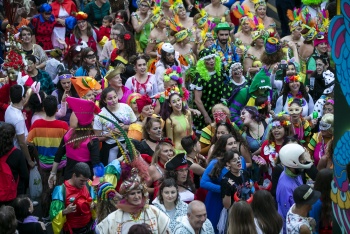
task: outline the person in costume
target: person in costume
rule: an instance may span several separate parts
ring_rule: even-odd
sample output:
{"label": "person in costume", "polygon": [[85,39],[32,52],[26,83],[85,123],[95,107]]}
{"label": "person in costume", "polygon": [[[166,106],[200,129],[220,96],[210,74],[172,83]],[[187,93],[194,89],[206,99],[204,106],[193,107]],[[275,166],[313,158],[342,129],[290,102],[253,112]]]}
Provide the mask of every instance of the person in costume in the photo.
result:
{"label": "person in costume", "polygon": [[209,19],[210,21],[216,23],[214,24],[218,24],[221,22],[226,22],[231,24],[231,19],[229,13],[229,9],[225,6],[222,4],[220,0],[211,0],[211,3],[204,8],[207,13],[208,13]]}
{"label": "person in costume", "polygon": [[107,65],[109,60],[110,60],[110,56],[113,50],[117,48],[117,42],[116,44],[117,36],[122,33],[124,34],[126,30],[124,25],[120,24],[121,23],[116,23],[116,24],[112,26],[110,37],[110,41],[109,39],[103,46],[102,52],[100,53],[99,58],[100,63],[104,64],[102,65]]}
{"label": "person in costume", "polygon": [[6,33],[5,37],[7,38],[8,33],[15,35],[16,34],[20,31],[20,27],[21,28],[24,26],[30,27],[32,29],[33,27],[28,19],[22,16],[27,12],[24,11],[26,11],[25,7],[20,4],[17,3],[16,6],[13,5],[12,7],[15,7],[17,8],[15,12],[14,21],[14,22],[11,26],[9,20],[6,18],[2,21],[1,26],[2,30],[6,28]]}
{"label": "person in costume", "polygon": [[310,18],[315,19],[317,18],[319,13],[323,10],[325,10],[327,2],[322,0],[301,0],[301,1],[303,5],[302,10],[302,14],[305,18],[307,14]]}
{"label": "person in costume", "polygon": [[249,11],[249,7],[245,6],[238,5],[233,9],[233,13],[235,17],[239,19],[239,23],[240,29],[234,36],[236,45],[243,45],[245,46],[244,51],[248,49],[252,42],[252,36],[251,34],[253,29],[252,26],[251,21],[253,17],[251,13]]}
{"label": "person in costume", "polygon": [[314,160],[314,165],[317,166],[319,162],[320,159],[326,154],[328,146],[329,146],[328,142],[332,139],[333,139],[334,125],[334,115],[332,114],[326,114],[322,116],[319,126],[320,131],[312,136],[308,145],[308,149],[310,153],[311,157],[312,155]]}
{"label": "person in costume", "polygon": [[75,74],[76,70],[81,66],[81,57],[82,47],[79,45],[72,45],[69,49],[65,55],[63,59],[63,63],[66,69],[69,70],[72,75]]}
{"label": "person in costume", "polygon": [[285,35],[284,36],[281,40],[283,42],[287,42],[291,41],[295,43],[296,43],[298,48],[303,44],[304,39],[301,35],[302,26],[302,22],[299,16],[300,14],[301,9],[299,8],[294,8],[293,10],[289,9],[288,8],[287,15],[290,21],[289,24],[290,35],[289,33]]}
{"label": "person in costume", "polygon": [[137,118],[139,118],[140,114],[138,111],[137,102],[136,104],[136,99],[140,98],[142,95],[138,93],[132,93],[128,96],[126,104],[128,104],[130,106],[134,113]]}
{"label": "person in costume", "polygon": [[[217,36],[217,40],[216,41],[210,48],[214,50],[217,55],[218,56],[219,56],[222,61],[222,65],[226,68],[231,62],[238,62],[240,61],[240,57],[243,55],[243,51],[239,48],[237,48],[232,42],[231,43],[229,38],[230,36],[230,32],[232,29],[228,23],[224,22],[225,23],[218,23],[214,30]],[[213,0],[216,1],[218,0]]]}
{"label": "person in costume", "polygon": [[173,10],[174,0],[160,0],[159,3],[160,1],[160,6],[161,10],[163,13],[166,20],[170,20],[170,19],[174,18],[175,15]]}
{"label": "person in costume", "polygon": [[120,74],[120,75],[122,79],[122,83],[125,84],[128,78],[134,75],[135,75],[135,70],[133,64],[130,63],[131,58],[136,55],[136,46],[134,37],[132,33],[127,31],[124,32],[126,33],[122,33],[118,35],[117,36],[117,48],[113,50],[110,56],[110,65],[111,67],[115,67],[119,64],[120,64],[124,65],[125,69],[123,73]]}
{"label": "person in costume", "polygon": [[137,11],[132,13],[131,16],[131,22],[133,27],[135,31],[135,37],[137,48],[137,52],[139,53],[143,53],[147,47],[148,41],[149,36],[152,29],[151,26],[151,20],[153,16],[153,14],[151,8],[151,1],[147,0],[139,0],[138,2],[137,0],[138,9]]}
{"label": "person in costume", "polygon": [[134,65],[135,75],[128,78],[125,84],[126,87],[133,92],[139,93],[142,95],[147,95],[151,97],[157,94],[158,92],[158,86],[156,78],[155,80],[155,75],[152,74],[147,71],[147,62],[149,61],[149,57],[147,55],[141,54],[140,55],[131,57],[130,59],[130,63]]}
{"label": "person in costume", "polygon": [[60,145],[55,157],[48,183],[52,185],[56,183],[56,177],[57,169],[63,157],[67,156],[67,164],[65,168],[64,175],[65,180],[71,178],[75,165],[80,162],[84,162],[88,164],[91,172],[93,167],[100,164],[99,141],[97,137],[94,134],[92,127],[92,122],[94,118],[94,114],[96,107],[93,101],[70,97],[67,97],[67,103],[74,112],[78,120],[78,124],[76,128],[71,128],[65,135],[61,141]]}
{"label": "person in costume", "polygon": [[75,73],[75,76],[88,76],[93,78],[98,81],[100,81],[105,76],[107,72],[105,68],[100,64],[97,58],[96,52],[91,48],[88,47],[83,49],[81,54],[82,66],[77,69]]}
{"label": "person in costume", "polygon": [[221,97],[222,98],[224,75],[222,69],[221,71],[222,65],[220,58],[213,49],[202,49],[199,54],[199,60],[196,67],[196,74],[193,82],[192,87],[194,91],[194,101],[196,108],[200,111],[202,115],[194,118],[194,124],[199,131],[204,128],[206,124],[212,123],[211,110],[214,105],[220,102]]}
{"label": "person in costume", "polygon": [[96,194],[97,196],[96,215],[97,223],[99,223],[106,218],[106,217],[117,209],[116,206],[117,202],[121,199],[121,197],[117,192],[112,184],[108,182],[103,182],[99,184],[98,183],[97,190]]}
{"label": "person in costume", "polygon": [[98,40],[97,36],[98,34],[96,30],[97,29],[92,28],[92,26],[87,20],[88,16],[86,13],[82,12],[77,12],[75,15],[77,22],[70,37],[69,41],[69,45],[71,46],[75,44],[78,44],[85,45],[85,47],[91,47],[95,53],[98,49]]}
{"label": "person in costume", "polygon": [[92,1],[85,6],[83,11],[88,15],[87,20],[93,27],[97,27],[97,28],[101,27],[104,16],[108,15],[111,13],[110,10],[111,5],[110,5],[109,1],[103,0],[94,0],[96,1]]}
{"label": "person in costume", "polygon": [[[77,233],[81,232],[90,233],[94,233],[95,212],[94,211],[95,204],[92,199],[95,199],[95,192],[88,182],[91,175],[89,165],[83,162],[77,162],[72,169],[72,176],[61,185],[55,187],[52,196],[52,200],[50,208],[50,216],[52,223],[53,232],[56,234],[63,232],[64,233]],[[50,187],[54,187],[52,183]]]}
{"label": "person in costume", "polygon": [[59,43],[58,39],[65,41],[66,30],[65,23],[65,19],[69,17],[72,13],[73,12],[78,12],[77,7],[73,1],[71,0],[58,0],[54,1],[50,4],[52,8],[52,13],[56,19],[56,21],[57,21],[53,30],[51,38],[52,42],[54,48],[59,48],[63,49],[64,47],[65,46],[60,43]]}
{"label": "person in costume", "polygon": [[287,112],[291,102],[296,98],[300,100],[301,100],[302,110],[301,115],[307,119],[308,120],[312,119],[309,116],[312,112],[314,108],[314,103],[313,99],[310,94],[307,93],[304,85],[301,80],[300,76],[296,75],[294,76],[286,76],[284,80],[284,86],[282,91],[282,95],[278,98],[276,104],[275,113],[279,113],[283,111]]}
{"label": "person in costume", "polygon": [[52,7],[47,3],[45,3],[40,6],[39,10],[39,14],[34,16],[31,20],[31,24],[32,24],[35,30],[34,32],[36,40],[36,43],[40,45],[44,50],[49,50],[53,49],[53,45],[51,39],[52,32],[56,22],[55,16],[52,13]]}
{"label": "person in costume", "polygon": [[283,220],[283,233],[286,233],[286,221],[288,211],[294,203],[293,196],[293,191],[299,186],[303,184],[301,173],[302,173],[303,169],[309,169],[313,164],[307,150],[300,145],[295,143],[291,143],[282,147],[279,154],[280,159],[285,168],[281,175],[277,186],[276,197],[278,209],[278,213],[282,216]]}
{"label": "person in costume", "polygon": [[120,127],[127,131],[132,123],[136,122],[136,117],[131,107],[124,103],[118,103],[118,96],[115,90],[111,87],[107,87],[102,91],[99,103],[101,109],[100,116],[96,116],[95,118],[93,127],[96,135],[101,135],[103,132],[103,136],[99,138],[102,143],[101,154],[101,160],[104,165],[106,165],[118,157],[121,153],[122,145],[126,141],[121,137],[116,137],[112,134],[121,132],[113,125],[104,119],[107,118],[117,122]]}
{"label": "person in costume", "polygon": [[147,188],[144,181],[138,176],[139,170],[134,167],[131,171],[130,177],[121,184],[119,192],[123,197],[123,199],[117,203],[117,210],[109,215],[97,225],[96,229],[101,234],[112,234],[116,233],[121,234],[127,234],[131,226],[135,224],[145,223],[149,225],[153,233],[158,234],[170,232],[169,231],[170,218],[155,206],[149,204]]}
{"label": "person in costume", "polygon": [[312,58],[316,61],[316,69],[310,76],[310,77],[314,77],[314,82],[312,86],[310,84],[310,80],[308,85],[310,94],[315,101],[319,99],[325,91],[327,89],[332,88],[330,87],[335,85],[334,84],[335,79],[333,71],[329,66],[327,59],[328,58],[322,57],[316,57]]}
{"label": "person in costume", "polygon": [[64,70],[65,70],[64,64],[61,62],[63,53],[59,48],[57,48],[52,50],[51,49],[50,54],[51,58],[48,60],[47,61],[46,65],[45,70],[50,76],[54,84],[57,84],[58,80],[57,75],[58,77],[58,74]]}
{"label": "person in costume", "polygon": [[268,91],[272,89],[268,72],[267,72],[266,68],[262,68],[254,77],[250,86],[249,87],[245,87],[241,89],[236,93],[231,96],[227,101],[229,103],[229,107],[231,114],[231,121],[235,123],[238,127],[242,127],[242,122],[240,118],[241,111],[244,106],[255,106],[255,100],[257,96],[268,96]]}
{"label": "person in costume", "polygon": [[229,68],[229,74],[228,78],[230,79],[229,81],[229,85],[233,91],[244,87],[247,86],[247,81],[245,77],[243,75],[243,68],[242,64],[238,62],[235,62],[231,64]]}
{"label": "person in costume", "polygon": [[273,32],[276,32],[276,23],[273,19],[273,18],[267,16],[266,13],[267,9],[267,5],[265,0],[253,0],[255,12],[255,15],[263,21],[264,28]]}
{"label": "person in costume", "polygon": [[[335,79],[333,73],[328,73],[326,77],[326,78],[325,82],[328,87],[329,88],[326,88],[321,96],[315,103],[314,108],[314,112],[317,112],[318,114],[318,119],[319,119],[325,114],[324,109],[328,109],[326,111],[326,113],[334,113],[334,106],[333,108],[334,102],[333,98],[334,94]],[[325,106],[328,105],[328,107]]]}
{"label": "person in costume", "polygon": [[[176,19],[178,19],[179,23],[185,28],[190,30],[193,26],[193,21],[192,17],[189,17],[186,12],[186,9],[182,1],[183,0],[175,0],[174,6],[175,18]],[[193,5],[192,6],[193,8]]]}
{"label": "person in costume", "polygon": [[169,226],[170,230],[174,230],[175,226],[180,222],[176,219],[179,217],[186,215],[188,206],[185,202],[180,199],[179,191],[179,187],[176,182],[174,178],[168,178],[163,180],[159,188],[159,193],[157,197],[152,202],[152,204],[162,211],[164,213],[168,215],[170,219],[170,223]]}
{"label": "person in costume", "polygon": [[170,37],[170,36],[166,27],[166,18],[163,13],[158,6],[153,9],[153,17],[151,18],[152,24],[153,22],[154,27],[150,33],[148,40],[147,46],[144,52],[152,58],[157,58],[157,49],[160,44],[160,43],[164,42],[165,43],[169,43],[173,41]]}
{"label": "person in costume", "polygon": [[36,67],[39,69],[44,69],[46,65],[46,60],[47,62],[48,58],[43,48],[39,45],[32,42],[33,32],[31,28],[24,26],[23,26],[20,32],[19,36],[21,39],[21,44],[23,52],[27,55],[33,55],[38,59]]}

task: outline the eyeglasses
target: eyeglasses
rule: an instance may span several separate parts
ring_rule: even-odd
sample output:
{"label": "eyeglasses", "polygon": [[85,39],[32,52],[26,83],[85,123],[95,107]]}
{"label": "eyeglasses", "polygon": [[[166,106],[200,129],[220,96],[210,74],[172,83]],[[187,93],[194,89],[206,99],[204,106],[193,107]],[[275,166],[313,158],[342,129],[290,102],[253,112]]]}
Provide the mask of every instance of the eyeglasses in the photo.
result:
{"label": "eyeglasses", "polygon": [[94,54],[89,54],[85,57],[88,59],[92,59],[96,58],[96,55]]}

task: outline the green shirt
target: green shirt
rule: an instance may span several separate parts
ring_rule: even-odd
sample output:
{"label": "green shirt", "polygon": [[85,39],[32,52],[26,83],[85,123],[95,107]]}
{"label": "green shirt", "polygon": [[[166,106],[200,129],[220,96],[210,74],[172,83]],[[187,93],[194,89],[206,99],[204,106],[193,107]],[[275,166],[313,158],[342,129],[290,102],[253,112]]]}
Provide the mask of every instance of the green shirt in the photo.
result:
{"label": "green shirt", "polygon": [[85,6],[84,11],[84,12],[88,14],[88,16],[87,21],[93,26],[100,27],[102,24],[103,18],[110,13],[110,3],[108,2],[104,3],[101,7],[98,7],[95,2],[91,2]]}

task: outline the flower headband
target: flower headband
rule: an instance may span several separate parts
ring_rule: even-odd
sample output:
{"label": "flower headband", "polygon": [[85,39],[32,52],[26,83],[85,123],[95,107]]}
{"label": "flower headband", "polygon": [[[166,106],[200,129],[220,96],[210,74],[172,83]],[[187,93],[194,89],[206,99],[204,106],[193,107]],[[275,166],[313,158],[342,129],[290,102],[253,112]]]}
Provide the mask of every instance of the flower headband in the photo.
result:
{"label": "flower headband", "polygon": [[127,32],[124,36],[124,40],[130,40],[131,39],[131,35],[128,33]]}
{"label": "flower headband", "polygon": [[285,83],[298,82],[302,82],[302,78],[300,76],[296,75],[294,76],[286,76],[284,79]]}
{"label": "flower headband", "polygon": [[178,94],[182,99],[182,101],[187,101],[189,98],[189,92],[185,87],[181,87],[181,89],[178,87],[171,87],[164,91],[164,93],[165,99],[169,100],[170,95],[174,94]]}
{"label": "flower headband", "polygon": [[278,121],[273,121],[272,124],[273,127],[284,126],[289,126],[291,124],[290,121],[287,120],[281,121],[276,120]]}
{"label": "flower headband", "polygon": [[183,84],[183,80],[181,76],[181,67],[179,66],[175,66],[175,65],[170,68],[167,68],[165,72],[164,79],[165,82],[170,81],[170,79],[174,80],[175,81],[180,85]]}

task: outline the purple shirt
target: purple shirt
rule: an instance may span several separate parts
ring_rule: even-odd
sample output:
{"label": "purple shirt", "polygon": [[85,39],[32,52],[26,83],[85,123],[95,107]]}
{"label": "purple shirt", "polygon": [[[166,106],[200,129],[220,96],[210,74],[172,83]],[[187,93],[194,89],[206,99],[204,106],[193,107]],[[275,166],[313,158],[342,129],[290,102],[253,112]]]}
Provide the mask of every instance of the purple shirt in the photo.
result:
{"label": "purple shirt", "polygon": [[290,208],[294,203],[293,194],[294,189],[303,184],[302,178],[300,175],[294,178],[289,176],[283,171],[279,179],[276,192],[276,198],[278,206],[278,213],[282,216],[284,224],[283,225],[283,233],[286,233],[286,217],[288,212]]}

